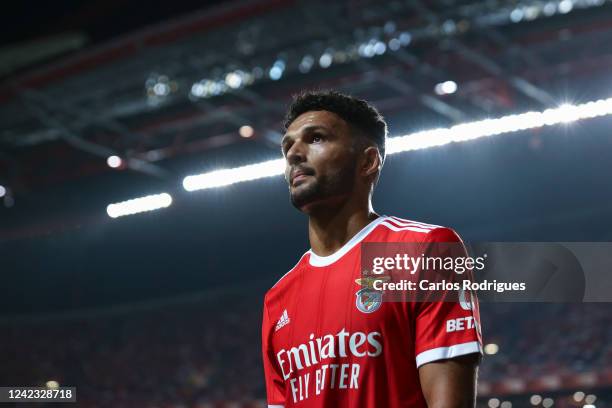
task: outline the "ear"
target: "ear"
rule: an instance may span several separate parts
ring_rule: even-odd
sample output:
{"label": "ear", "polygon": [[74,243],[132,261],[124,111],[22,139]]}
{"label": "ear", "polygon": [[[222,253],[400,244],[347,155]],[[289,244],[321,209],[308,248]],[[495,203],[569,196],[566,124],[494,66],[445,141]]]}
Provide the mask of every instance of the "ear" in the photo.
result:
{"label": "ear", "polygon": [[380,172],[381,166],[381,161],[379,152],[377,148],[373,146],[369,146],[364,149],[362,157],[364,157],[360,167],[360,171],[363,176],[366,177],[374,176]]}

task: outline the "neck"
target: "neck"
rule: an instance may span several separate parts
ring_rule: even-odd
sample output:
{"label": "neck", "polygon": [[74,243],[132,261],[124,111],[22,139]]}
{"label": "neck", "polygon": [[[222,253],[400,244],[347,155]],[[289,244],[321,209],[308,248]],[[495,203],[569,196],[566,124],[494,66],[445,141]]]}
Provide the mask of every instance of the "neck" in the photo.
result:
{"label": "neck", "polygon": [[369,197],[361,202],[352,200],[348,200],[338,207],[323,209],[310,213],[309,218],[309,238],[312,251],[319,256],[327,256],[333,254],[351,239],[356,234],[372,221],[379,216],[372,209],[371,203]]}

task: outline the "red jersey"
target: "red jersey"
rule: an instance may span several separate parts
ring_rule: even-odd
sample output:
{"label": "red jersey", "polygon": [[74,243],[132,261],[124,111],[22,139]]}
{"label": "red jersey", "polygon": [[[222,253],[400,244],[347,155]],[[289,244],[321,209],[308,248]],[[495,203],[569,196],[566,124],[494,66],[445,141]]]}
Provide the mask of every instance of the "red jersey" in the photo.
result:
{"label": "red jersey", "polygon": [[459,242],[464,247],[458,235],[451,229],[392,217],[382,216],[370,223],[333,255],[321,257],[308,250],[301,258],[297,265],[286,274],[267,292],[264,302],[262,344],[268,408],[303,407],[426,407],[418,376],[418,367],[433,361],[482,352],[478,305],[475,296],[466,308],[465,302],[379,302],[360,298],[360,244],[368,242],[399,242],[422,243],[425,247],[436,242]]}

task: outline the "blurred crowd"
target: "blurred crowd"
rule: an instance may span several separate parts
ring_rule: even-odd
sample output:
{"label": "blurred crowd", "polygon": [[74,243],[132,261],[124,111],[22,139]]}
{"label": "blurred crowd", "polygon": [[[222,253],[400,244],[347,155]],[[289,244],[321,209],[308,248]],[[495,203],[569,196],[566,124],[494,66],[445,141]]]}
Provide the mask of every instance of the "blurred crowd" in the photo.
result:
{"label": "blurred crowd", "polygon": [[[205,408],[222,401],[233,401],[239,404],[226,406],[262,406],[265,393],[260,355],[261,297],[228,295],[181,303],[108,313],[46,319],[34,321],[13,321],[0,323],[1,334],[0,351],[3,358],[0,379],[1,385],[42,386],[49,380],[76,387],[80,407]],[[573,373],[602,370],[612,364],[612,304],[481,304],[482,323],[486,343],[496,343],[500,349],[496,354],[484,356],[479,378],[493,381],[509,377],[534,378],[548,374]]]}
{"label": "blurred crowd", "polygon": [[481,377],[490,381],[511,377],[526,380],[535,379],[550,374],[562,375],[589,372],[600,372],[605,369],[612,368],[612,303],[578,303],[556,304],[549,303],[529,304],[495,304],[481,305],[485,342],[499,345],[499,353],[492,356],[486,356],[481,368]]}
{"label": "blurred crowd", "polygon": [[209,401],[251,401],[265,394],[262,378],[259,347],[261,311],[252,300],[231,296],[224,299],[214,299],[180,305],[165,306],[143,311],[127,311],[110,316],[82,317],[74,319],[51,319],[45,322],[0,325],[2,333],[0,352],[5,358],[0,373],[0,385],[44,386],[49,380],[76,387],[80,407],[126,407],[186,407]]}

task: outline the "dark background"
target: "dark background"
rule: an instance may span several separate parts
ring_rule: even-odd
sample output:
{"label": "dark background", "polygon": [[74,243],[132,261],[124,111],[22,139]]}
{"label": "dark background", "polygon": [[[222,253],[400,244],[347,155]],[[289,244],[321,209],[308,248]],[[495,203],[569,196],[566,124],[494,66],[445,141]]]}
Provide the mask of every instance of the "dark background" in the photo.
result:
{"label": "dark background", "polygon": [[[87,390],[84,405],[135,406],[222,401],[263,399],[259,357],[259,316],[263,294],[308,250],[307,219],[290,205],[286,186],[281,176],[189,193],[180,184],[187,175],[279,158],[282,117],[292,95],[304,89],[337,89],[366,99],[378,107],[389,123],[390,136],[573,103],[577,104],[611,96],[612,36],[612,5],[605,1],[554,2],[555,12],[545,16],[543,3],[440,1],[409,2],[201,1],[143,3],[62,1],[12,4],[3,14],[0,60],[0,181],[7,193],[0,200],[0,315],[5,335],[1,351],[13,357],[1,374],[0,383],[39,384],[53,377]],[[373,202],[377,212],[452,227],[467,241],[610,241],[612,237],[611,117],[605,117],[495,136],[388,156]],[[492,304],[483,313],[485,340],[499,343],[501,352],[486,362],[480,379],[494,390],[481,389],[483,407],[495,396],[524,406],[533,392],[554,397],[556,406],[583,406],[570,398],[577,389],[607,395],[612,384],[609,320],[610,303],[592,305],[520,306],[514,309]],[[170,208],[113,219],[105,213],[108,204],[168,191],[175,200]],[[205,80],[222,81],[231,70],[253,71],[258,66],[264,74],[252,84],[211,97],[194,97],[192,84]],[[411,43],[370,58],[357,55],[322,69],[318,57],[375,40],[387,44],[408,32]],[[519,393],[494,385],[518,378],[531,380]],[[459,85],[456,94],[437,95],[435,85],[450,79]],[[551,389],[537,384],[545,375],[560,375],[565,385]],[[280,80],[270,80],[267,72],[277,60],[287,65]],[[567,379],[582,372],[593,373],[598,381],[586,385]],[[109,168],[105,160],[113,153],[125,160],[119,169]],[[313,55],[315,65],[306,73],[298,68],[305,55]],[[253,138],[241,138],[237,130],[244,124],[255,128]],[[171,87],[168,95],[156,95],[152,87],[161,82]],[[142,370],[139,378],[128,379],[126,366]],[[144,396],[153,388],[169,390],[149,399]],[[243,373],[245,388],[231,386]],[[499,320],[517,322],[512,328],[500,325]],[[206,387],[193,379],[206,377]]]}

